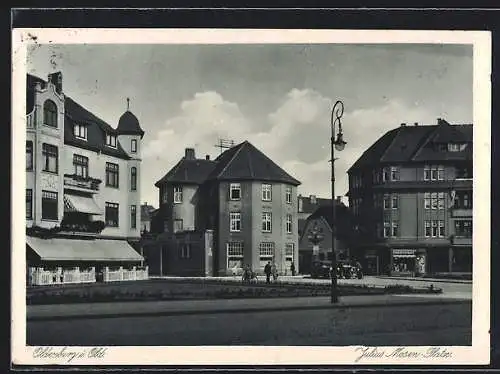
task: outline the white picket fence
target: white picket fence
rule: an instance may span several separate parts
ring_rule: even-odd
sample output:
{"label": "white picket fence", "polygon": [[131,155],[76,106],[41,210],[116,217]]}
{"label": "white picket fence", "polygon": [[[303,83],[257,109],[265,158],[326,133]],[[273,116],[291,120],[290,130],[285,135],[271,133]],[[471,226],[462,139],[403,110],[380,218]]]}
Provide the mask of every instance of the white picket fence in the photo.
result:
{"label": "white picket fence", "polygon": [[143,268],[138,268],[134,266],[130,269],[125,269],[121,266],[119,269],[111,270],[107,267],[104,268],[103,273],[103,278],[104,282],[124,281],[147,280],[149,277],[148,272],[148,268],[147,266]]}

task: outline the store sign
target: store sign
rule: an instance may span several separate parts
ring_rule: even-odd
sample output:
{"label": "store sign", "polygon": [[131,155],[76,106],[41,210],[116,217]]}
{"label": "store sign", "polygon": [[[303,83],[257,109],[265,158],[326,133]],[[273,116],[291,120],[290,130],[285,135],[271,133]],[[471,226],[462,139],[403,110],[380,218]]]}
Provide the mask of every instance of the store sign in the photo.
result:
{"label": "store sign", "polygon": [[415,257],[416,250],[414,249],[393,249],[393,253],[392,251],[394,257]]}

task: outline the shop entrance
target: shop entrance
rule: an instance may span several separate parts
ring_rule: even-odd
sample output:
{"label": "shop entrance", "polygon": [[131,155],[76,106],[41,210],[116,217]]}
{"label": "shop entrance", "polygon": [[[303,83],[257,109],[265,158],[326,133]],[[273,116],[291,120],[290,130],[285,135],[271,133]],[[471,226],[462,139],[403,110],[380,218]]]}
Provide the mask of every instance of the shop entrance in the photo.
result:
{"label": "shop entrance", "polygon": [[414,276],[417,271],[416,250],[412,249],[392,249],[392,258],[391,275],[398,276]]}

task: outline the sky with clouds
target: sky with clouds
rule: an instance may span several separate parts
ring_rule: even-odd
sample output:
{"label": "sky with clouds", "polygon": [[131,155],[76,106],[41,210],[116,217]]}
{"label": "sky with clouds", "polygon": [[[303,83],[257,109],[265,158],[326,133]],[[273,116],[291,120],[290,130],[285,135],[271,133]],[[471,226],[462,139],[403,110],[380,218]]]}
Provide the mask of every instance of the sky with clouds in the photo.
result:
{"label": "sky with clouds", "polygon": [[215,157],[221,152],[215,145],[219,138],[232,139],[236,143],[248,140],[301,182],[299,194],[330,197],[330,167],[329,160],[330,114],[333,103],[340,98],[346,104],[342,123],[347,146],[336,162],[336,191],[339,195],[348,192],[347,170],[368,147],[387,131],[404,123],[436,124],[437,118],[444,118],[451,123],[472,123],[472,94],[473,68],[472,47],[463,45],[352,45],[333,44],[285,45],[281,44],[223,45],[35,45],[28,54],[28,72],[44,78],[51,72],[62,71],[64,92],[115,128],[126,107],[126,98],[130,97],[130,109],[138,118],[145,133],[143,140],[142,201],[158,207],[158,193],[154,184],[183,156],[185,147],[194,147],[198,158]]}

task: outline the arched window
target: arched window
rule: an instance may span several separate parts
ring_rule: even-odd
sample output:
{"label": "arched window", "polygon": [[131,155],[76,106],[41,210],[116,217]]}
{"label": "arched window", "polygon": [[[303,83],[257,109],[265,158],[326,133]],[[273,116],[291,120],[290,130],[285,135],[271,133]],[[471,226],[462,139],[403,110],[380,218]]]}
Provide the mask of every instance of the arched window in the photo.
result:
{"label": "arched window", "polygon": [[57,123],[57,108],[56,104],[52,101],[51,100],[47,100],[44,104],[44,123],[45,125],[57,128],[58,124]]}
{"label": "arched window", "polygon": [[131,170],[131,190],[134,191],[137,189],[137,171],[136,167],[132,167]]}

